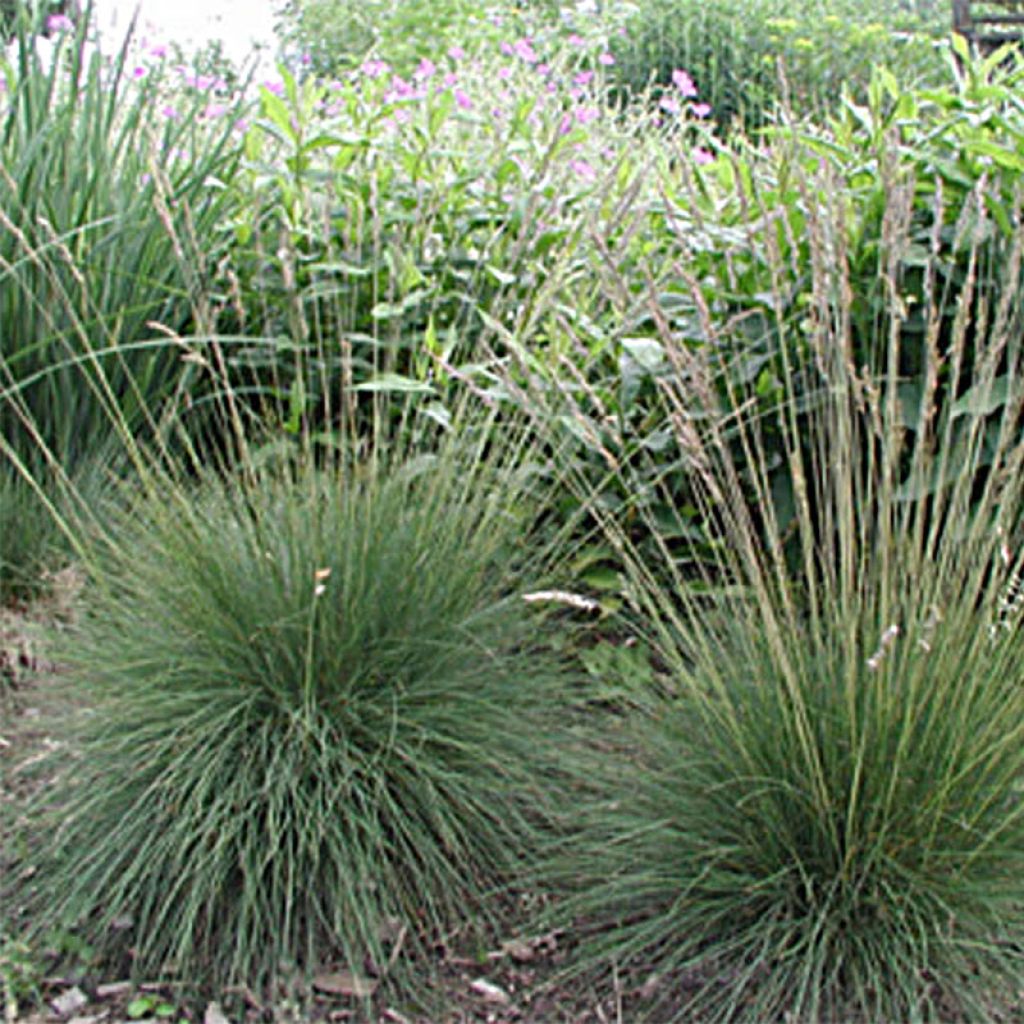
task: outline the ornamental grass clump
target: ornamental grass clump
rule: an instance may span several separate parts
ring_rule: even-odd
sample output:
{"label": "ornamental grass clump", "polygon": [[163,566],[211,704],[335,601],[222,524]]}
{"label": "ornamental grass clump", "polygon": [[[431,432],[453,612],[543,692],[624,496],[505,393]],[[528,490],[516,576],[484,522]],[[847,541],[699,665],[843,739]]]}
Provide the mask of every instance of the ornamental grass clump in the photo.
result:
{"label": "ornamental grass clump", "polygon": [[[551,876],[574,890],[565,910],[585,925],[577,971],[605,978],[633,1001],[629,1018],[668,1021],[998,1020],[1019,997],[1024,960],[1024,431],[1024,288],[1020,196],[1009,213],[1018,230],[1005,237],[994,227],[992,210],[1007,211],[983,180],[949,211],[936,196],[922,245],[908,210],[909,184],[893,182],[884,200],[877,261],[885,292],[870,339],[858,338],[850,309],[850,206],[823,166],[790,179],[808,205],[805,237],[812,256],[795,318],[781,289],[768,299],[776,347],[767,366],[780,397],[767,407],[757,385],[721,371],[721,352],[736,351],[726,323],[698,296],[708,345],[698,349],[665,327],[659,338],[674,371],[660,379],[708,543],[687,555],[665,541],[660,562],[634,547],[630,521],[604,516],[605,531],[621,555],[632,624],[655,651],[656,700],[647,682],[633,682],[620,723],[576,769],[592,800],[581,802],[579,834],[552,859]],[[910,321],[923,327],[924,365],[907,388],[900,354]],[[921,309],[903,300],[906,267],[921,275]],[[780,465],[794,497],[785,516],[772,497]],[[952,266],[962,269],[955,292],[943,282]],[[854,359],[854,352],[880,352],[877,364]]]}
{"label": "ornamental grass clump", "polygon": [[521,543],[533,513],[530,474],[517,468],[510,444],[484,457],[494,437],[485,430],[477,442],[445,443],[433,451],[316,468],[251,470],[232,480],[205,478],[191,488],[165,484],[129,501],[101,536],[83,544],[90,578],[86,612],[65,646],[71,692],[90,710],[73,742],[74,760],[52,793],[55,831],[28,897],[40,927],[67,927],[135,976],[174,978],[190,986],[247,985],[256,992],[281,992],[274,984],[304,986],[316,972],[344,970],[349,995],[366,996],[386,984],[423,999],[432,943],[499,917],[502,900],[484,901],[533,847],[548,812],[547,747],[566,675],[542,642],[544,621],[521,595],[537,582],[538,556]]}
{"label": "ornamental grass clump", "polygon": [[[120,445],[109,405],[116,404],[133,430],[142,431],[181,395],[184,377],[180,354],[164,335],[189,329],[203,268],[184,264],[174,233],[204,238],[204,259],[214,263],[222,246],[218,225],[235,211],[222,183],[232,178],[241,158],[234,125],[244,106],[233,98],[218,118],[211,117],[210,95],[196,86],[174,83],[161,61],[137,56],[130,36],[112,57],[86,41],[89,8],[79,30],[64,16],[51,17],[52,52],[48,56],[23,24],[0,64],[0,532],[21,538],[17,544],[0,543],[0,600],[6,600],[50,553],[46,531],[27,531],[21,518],[45,519],[47,502],[57,499],[52,460],[75,482],[96,474],[107,450]],[[24,483],[25,470],[45,485],[40,495]]]}

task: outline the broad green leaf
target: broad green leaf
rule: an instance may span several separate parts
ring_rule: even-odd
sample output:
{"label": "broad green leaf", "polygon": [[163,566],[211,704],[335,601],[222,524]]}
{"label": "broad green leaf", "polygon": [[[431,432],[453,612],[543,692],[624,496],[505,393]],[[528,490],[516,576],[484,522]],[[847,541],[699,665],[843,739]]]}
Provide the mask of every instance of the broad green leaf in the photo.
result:
{"label": "broad green leaf", "polygon": [[664,349],[660,342],[651,338],[624,338],[621,343],[624,350],[633,361],[649,372],[654,373],[662,369],[666,363]]}
{"label": "broad green leaf", "polygon": [[968,414],[974,416],[987,416],[1004,407],[1011,396],[1011,380],[1009,375],[1003,375],[989,382],[982,382],[971,387],[953,404],[952,411],[953,416]]}
{"label": "broad green leaf", "polygon": [[376,320],[384,320],[403,315],[430,296],[429,289],[419,289],[412,292],[396,303],[390,303],[382,302],[375,305],[371,311],[371,317]]}
{"label": "broad green leaf", "polygon": [[264,113],[275,126],[289,139],[293,141],[297,138],[290,113],[287,107],[280,97],[263,86],[261,99]]}
{"label": "broad green leaf", "polygon": [[355,386],[354,391],[392,393],[426,394],[435,395],[435,390],[429,383],[394,373],[381,373],[371,380]]}

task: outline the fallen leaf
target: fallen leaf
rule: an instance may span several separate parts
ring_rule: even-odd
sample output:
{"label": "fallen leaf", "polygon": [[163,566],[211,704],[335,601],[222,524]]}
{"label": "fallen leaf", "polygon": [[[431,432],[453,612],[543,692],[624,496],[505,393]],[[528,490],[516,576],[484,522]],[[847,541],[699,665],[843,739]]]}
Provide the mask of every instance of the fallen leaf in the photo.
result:
{"label": "fallen leaf", "polygon": [[313,980],[313,987],[319,991],[330,994],[359,998],[367,998],[373,995],[377,988],[379,983],[375,980],[364,978],[347,970],[316,975]]}
{"label": "fallen leaf", "polygon": [[401,919],[395,916],[385,916],[378,926],[378,937],[383,942],[394,943],[404,939],[406,928]]}
{"label": "fallen leaf", "polygon": [[125,994],[131,991],[133,987],[132,981],[119,981],[108,983],[100,984],[96,986],[95,993],[97,998],[103,1000],[117,997]]}
{"label": "fallen leaf", "polygon": [[248,986],[241,985],[225,987],[225,992],[231,994],[237,994],[241,995],[249,1007],[255,1010],[259,1013],[263,1013],[263,1006]]}
{"label": "fallen leaf", "polygon": [[527,942],[513,939],[503,942],[501,948],[502,953],[509,956],[518,961],[525,962],[534,959],[535,955],[535,949]]}
{"label": "fallen leaf", "polygon": [[207,1004],[204,1014],[203,1020],[203,1024],[231,1024],[224,1012],[219,1003],[214,1001]]}
{"label": "fallen leaf", "polygon": [[484,979],[477,979],[470,983],[471,990],[481,997],[487,1002],[496,1004],[507,1005],[510,1001],[510,996],[500,987]]}
{"label": "fallen leaf", "polygon": [[49,1003],[57,1015],[61,1017],[69,1017],[88,1004],[88,998],[79,987],[75,986],[66,990]]}

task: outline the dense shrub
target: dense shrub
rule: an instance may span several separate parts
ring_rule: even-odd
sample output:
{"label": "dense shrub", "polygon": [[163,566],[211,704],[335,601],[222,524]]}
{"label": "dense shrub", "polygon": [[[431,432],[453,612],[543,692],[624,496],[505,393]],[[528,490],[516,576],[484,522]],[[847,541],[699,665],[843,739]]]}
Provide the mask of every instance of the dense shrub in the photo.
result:
{"label": "dense shrub", "polygon": [[372,54],[384,56],[403,74],[410,74],[422,59],[438,60],[452,47],[469,45],[474,49],[489,37],[493,40],[498,37],[502,15],[510,13],[509,6],[499,0],[442,0],[429,6],[407,0],[292,0],[279,13],[279,32],[286,46],[297,53],[301,64],[320,73],[330,75],[356,66]]}

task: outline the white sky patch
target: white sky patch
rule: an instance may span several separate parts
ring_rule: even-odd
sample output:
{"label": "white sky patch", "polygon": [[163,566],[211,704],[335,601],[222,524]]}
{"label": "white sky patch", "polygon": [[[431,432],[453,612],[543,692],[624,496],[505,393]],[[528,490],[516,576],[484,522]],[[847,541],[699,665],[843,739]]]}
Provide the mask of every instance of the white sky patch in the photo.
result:
{"label": "white sky patch", "polygon": [[272,68],[276,46],[274,34],[274,10],[279,4],[270,0],[96,0],[97,24],[105,41],[104,49],[109,50],[113,41],[120,41],[129,27],[136,8],[140,10],[136,38],[149,44],[177,42],[187,51],[200,47],[215,39],[222,40],[225,54],[237,65],[245,65],[253,59],[257,46],[264,47],[260,68]]}

